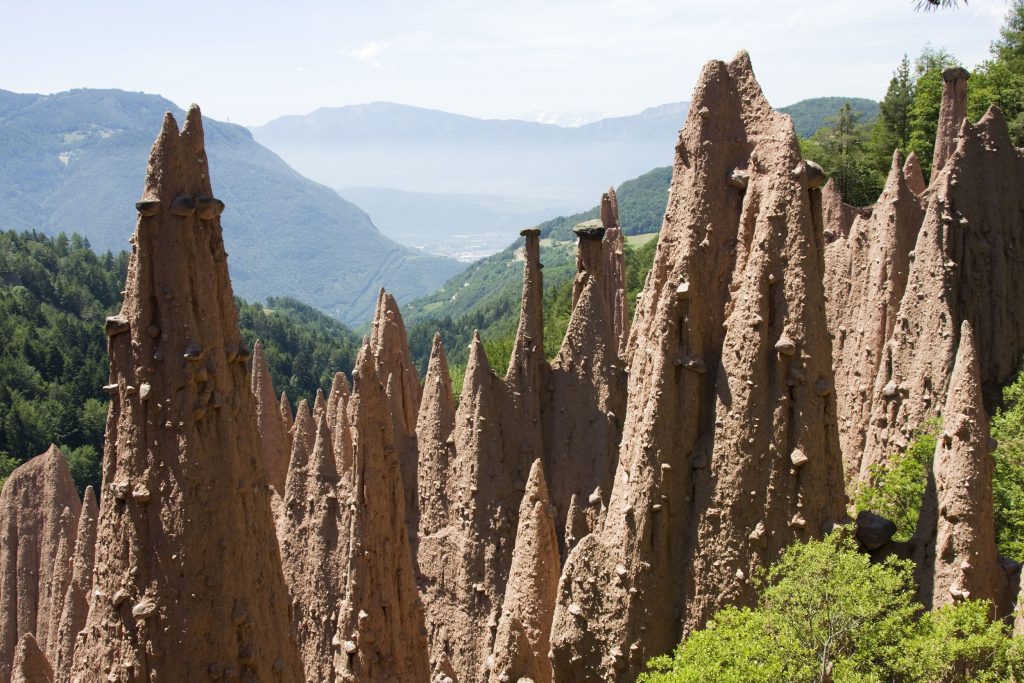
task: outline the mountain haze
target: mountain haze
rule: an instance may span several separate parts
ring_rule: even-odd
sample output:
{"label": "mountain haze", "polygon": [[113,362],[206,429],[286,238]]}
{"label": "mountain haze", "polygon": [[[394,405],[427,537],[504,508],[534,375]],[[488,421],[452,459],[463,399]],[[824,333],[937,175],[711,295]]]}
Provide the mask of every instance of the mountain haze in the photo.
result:
{"label": "mountain haze", "polygon": [[[378,232],[367,214],[331,189],[303,177],[272,152],[256,142],[244,127],[206,119],[206,135],[211,164],[218,169],[215,192],[227,205],[224,215],[225,237],[235,289],[245,298],[262,300],[269,296],[291,296],[309,303],[352,325],[370,317],[378,289],[384,285],[401,299],[433,290],[462,268],[457,262],[432,256],[401,246]],[[123,198],[138,196],[142,188],[139,179],[166,110],[181,119],[182,109],[157,95],[110,90],[79,89],[47,96],[0,91],[0,226],[5,229],[80,232],[96,249],[117,251],[126,247],[135,223],[135,207]]]}
{"label": "mountain haze", "polygon": [[257,140],[275,151],[304,174],[332,187],[367,186],[392,188],[411,192],[480,194],[552,200],[562,212],[588,207],[603,188],[669,163],[675,139],[688,109],[688,103],[677,102],[648,109],[636,115],[606,119],[574,128],[517,120],[482,119],[387,102],[319,109],[305,116],[286,116],[252,129]]}

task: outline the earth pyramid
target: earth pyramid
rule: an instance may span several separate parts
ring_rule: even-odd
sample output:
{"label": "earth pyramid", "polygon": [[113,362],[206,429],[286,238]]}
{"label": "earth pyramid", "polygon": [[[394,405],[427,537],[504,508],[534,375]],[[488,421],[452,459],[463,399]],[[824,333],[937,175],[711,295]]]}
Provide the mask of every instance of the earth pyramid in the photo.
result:
{"label": "earth pyramid", "polygon": [[669,204],[652,270],[640,299],[630,338],[630,383],[618,466],[603,528],[582,539],[569,555],[560,584],[551,638],[556,681],[631,680],[651,656],[671,650],[685,632],[703,625],[717,607],[729,603],[749,604],[755,597],[749,578],[792,540],[820,535],[844,518],[844,490],[833,387],[832,360],[822,288],[824,264],[819,167],[802,159],[791,119],[772,110],[758,87],[746,52],[729,63],[711,61],[702,70],[677,147]]}
{"label": "earth pyramid", "polygon": [[878,371],[871,385],[867,422],[852,429],[865,431],[859,478],[870,478],[871,466],[886,462],[890,453],[903,449],[927,420],[940,413],[949,388],[962,322],[968,320],[973,330],[983,394],[989,413],[999,400],[999,387],[1015,375],[1024,352],[1024,298],[1017,294],[1017,284],[1024,279],[1024,177],[1024,153],[1013,145],[1003,113],[993,105],[975,125],[962,116],[954,127],[946,112],[966,112],[966,80],[957,70],[946,78],[936,150],[950,150],[941,168],[933,171],[928,189],[920,196],[925,211],[912,253],[906,285],[890,335],[881,352]]}
{"label": "earth pyramid", "polygon": [[302,667],[290,634],[287,596],[275,537],[265,471],[261,462],[255,403],[246,366],[250,354],[240,338],[219,218],[223,205],[212,193],[200,111],[193,105],[181,131],[168,113],[151,153],[135,231],[122,311],[107,320],[111,394],[98,525],[92,600],[86,625],[76,646],[72,678],[117,682],[192,681],[219,675],[255,681],[302,681]]}
{"label": "earth pyramid", "polygon": [[33,634],[32,646],[44,648],[53,623],[59,621],[64,597],[51,593],[52,576],[65,572],[70,561],[66,550],[59,559],[61,540],[75,537],[75,525],[81,509],[81,504],[65,458],[57,446],[51,446],[46,452],[27,461],[14,470],[4,483],[0,498],[0,594],[0,681],[10,681],[16,649],[23,634]]}

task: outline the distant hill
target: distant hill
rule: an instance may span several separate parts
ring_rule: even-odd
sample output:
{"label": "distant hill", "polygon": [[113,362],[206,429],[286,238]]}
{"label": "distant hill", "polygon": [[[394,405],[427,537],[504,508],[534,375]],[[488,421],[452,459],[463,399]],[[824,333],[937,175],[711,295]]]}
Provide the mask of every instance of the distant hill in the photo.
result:
{"label": "distant hill", "polygon": [[874,120],[879,114],[879,103],[870,99],[841,97],[822,97],[803,100],[778,110],[790,115],[793,119],[796,132],[802,138],[808,138],[821,128],[829,124],[828,118],[835,116],[845,103],[849,103],[853,111],[862,115],[862,122],[868,122]]}
{"label": "distant hill", "polygon": [[422,245],[440,254],[464,253],[465,242],[472,241],[474,253],[492,253],[525,228],[546,216],[575,213],[590,206],[603,189],[637,176],[654,167],[671,164],[677,137],[688,110],[688,102],[678,102],[651,108],[635,115],[611,118],[576,127],[517,120],[483,119],[378,101],[370,104],[320,109],[304,116],[286,116],[252,129],[256,139],[272,149],[302,173],[332,187],[364,208],[386,234],[407,244]]}
{"label": "distant hill", "polygon": [[490,195],[424,193],[376,187],[351,187],[339,189],[339,194],[364,209],[371,217],[381,232],[400,243],[433,253],[446,255],[465,262],[471,262],[500,250],[522,229],[561,211],[561,205],[545,201]]}
{"label": "distant hill", "polygon": [[276,152],[300,172],[331,187],[383,187],[411,192],[492,195],[556,200],[570,207],[587,205],[598,190],[636,176],[653,167],[671,163],[675,141],[688,110],[688,103],[678,102],[651,108],[632,116],[609,118],[575,128],[517,120],[483,119],[393,103],[379,102],[318,110],[306,115],[280,117],[252,130],[257,140]]}
{"label": "distant hill", "polygon": [[[523,238],[518,238],[503,250],[479,261],[445,283],[441,289],[403,306],[403,315],[409,329],[413,352],[423,371],[430,349],[430,340],[435,330],[442,330],[453,364],[464,362],[466,344],[473,329],[480,329],[486,340],[504,338],[514,326],[518,314],[522,272],[521,248]],[[623,230],[628,236],[655,233],[660,229],[667,202],[668,188],[671,178],[671,167],[659,167],[621,184],[616,190]],[[545,289],[555,294],[575,273],[575,235],[570,231],[577,223],[599,217],[599,205],[569,216],[561,216],[541,223],[541,256]],[[653,254],[653,242],[643,258],[649,261]]]}
{"label": "distant hill", "polygon": [[[223,221],[232,279],[239,295],[261,300],[271,296],[291,296],[311,304],[351,325],[369,319],[379,287],[386,286],[401,300],[433,290],[464,266],[401,246],[379,233],[367,214],[329,188],[305,178],[256,141],[244,127],[206,119],[205,126],[215,193],[228,204]],[[160,96],[114,90],[75,90],[47,96],[0,91],[0,229],[41,230],[52,235],[61,230],[83,233],[98,250],[124,249],[135,224],[134,200],[141,192],[148,154],[165,111],[172,111],[182,124],[183,110]]]}

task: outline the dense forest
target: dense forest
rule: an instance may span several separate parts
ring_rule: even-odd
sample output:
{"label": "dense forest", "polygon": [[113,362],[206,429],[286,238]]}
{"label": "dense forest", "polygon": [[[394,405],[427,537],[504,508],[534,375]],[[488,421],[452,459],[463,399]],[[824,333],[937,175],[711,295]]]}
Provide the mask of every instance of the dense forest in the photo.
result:
{"label": "dense forest", "polygon": [[[846,202],[861,206],[873,203],[880,192],[889,169],[894,148],[916,154],[926,175],[930,170],[943,84],[941,74],[945,68],[961,65],[955,56],[943,49],[928,47],[912,62],[905,56],[896,67],[880,106],[879,116],[871,121],[846,102],[831,118],[830,125],[819,130],[802,143],[805,157],[819,161],[837,184]],[[1017,145],[1024,145],[1024,12],[1017,1],[1010,10],[999,39],[991,45],[990,58],[976,66],[970,75],[968,109],[971,120],[978,120],[992,104],[1000,107],[1009,125],[1012,137]]]}
{"label": "dense forest", "polygon": [[[103,320],[119,309],[128,260],[126,252],[95,254],[86,239],[78,235],[49,237],[37,232],[0,232],[0,482],[21,462],[44,451],[52,441],[62,447],[78,486],[98,485],[107,400],[102,388],[109,376]],[[288,299],[272,299],[264,306],[237,300],[241,327],[247,343],[263,338],[275,386],[295,397],[312,397],[317,388],[330,389],[330,370],[352,367],[358,339],[344,325],[301,303]]]}

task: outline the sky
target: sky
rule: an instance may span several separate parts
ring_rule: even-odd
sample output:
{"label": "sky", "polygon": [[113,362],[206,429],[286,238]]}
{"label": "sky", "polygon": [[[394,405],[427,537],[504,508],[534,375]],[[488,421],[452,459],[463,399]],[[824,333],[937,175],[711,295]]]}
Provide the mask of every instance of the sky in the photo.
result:
{"label": "sky", "polygon": [[948,49],[968,68],[985,59],[1008,8],[1006,0],[972,0],[953,11],[918,12],[912,0],[523,0],[512,2],[493,0],[292,0],[286,3],[261,0],[100,0],[0,0],[0,88],[17,92],[53,93],[73,88],[116,88],[160,94],[183,106],[196,101],[208,117],[256,126],[282,115],[307,113],[320,107],[391,101],[486,118],[520,118],[565,122],[636,113],[647,107],[688,99],[702,64],[711,59],[727,59],[746,48],[768,99],[777,108],[808,97],[836,95],[880,99],[903,53],[913,58],[927,45]]}

